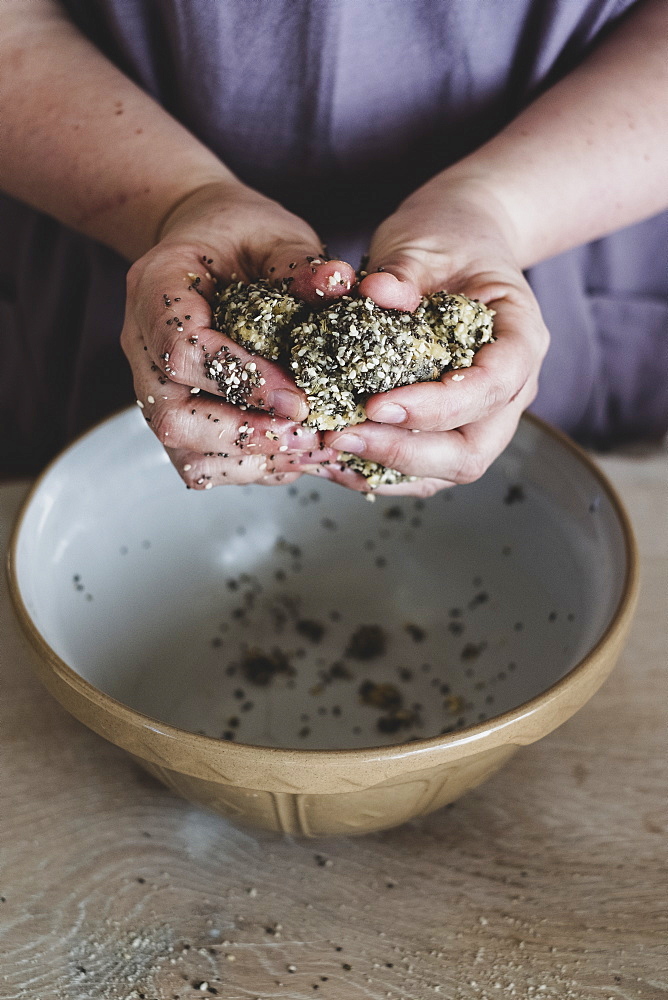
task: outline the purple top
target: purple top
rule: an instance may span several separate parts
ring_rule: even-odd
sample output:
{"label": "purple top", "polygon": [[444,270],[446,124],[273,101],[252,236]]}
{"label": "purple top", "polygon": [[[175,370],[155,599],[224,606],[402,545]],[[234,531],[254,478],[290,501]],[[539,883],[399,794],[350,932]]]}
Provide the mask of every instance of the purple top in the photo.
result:
{"label": "purple top", "polygon": [[[490,137],[546,87],[577,64],[600,33],[632,4],[633,0],[411,0],[160,0],[61,0],[80,28],[115,62],[216,153],[241,178],[308,219],[333,252],[356,265],[374,227],[416,186]],[[5,353],[0,371],[0,472],[33,472],[74,434],[133,397],[130,374],[118,344],[123,312],[125,263],[107,249],[9,198],[0,197],[0,309]],[[542,263],[528,273],[553,337],[534,410],[584,441],[601,446],[637,437],[658,436],[668,428],[668,216],[664,214]]]}

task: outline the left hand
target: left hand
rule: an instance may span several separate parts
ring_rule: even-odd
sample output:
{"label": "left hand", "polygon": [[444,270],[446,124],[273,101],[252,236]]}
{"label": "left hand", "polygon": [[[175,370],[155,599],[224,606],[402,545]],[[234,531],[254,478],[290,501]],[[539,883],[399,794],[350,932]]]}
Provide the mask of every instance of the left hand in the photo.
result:
{"label": "left hand", "polygon": [[[242,280],[290,278],[296,296],[312,304],[331,301],[345,292],[355,277],[353,269],[343,261],[320,260],[320,240],[310,226],[269,199],[237,183],[209,184],[179,202],[163,225],[157,244],[134,263],[129,271],[125,321],[120,340],[133,372],[137,400],[151,429],[165,447],[173,464],[189,489],[207,489],[224,484],[261,483],[267,486],[290,482],[306,471],[327,478],[329,470],[318,463],[337,456],[321,448],[321,436],[315,431],[299,426],[308,413],[307,401],[288,370],[245,349],[213,327],[212,308],[216,277],[226,284],[234,273]],[[220,358],[221,381],[212,376],[211,359]]]}
{"label": "left hand", "polygon": [[[379,227],[372,241],[367,275],[358,288],[382,307],[413,311],[422,295],[443,289],[481,300],[496,312],[494,323],[495,342],[484,346],[475,356],[471,368],[445,372],[439,381],[409,385],[372,396],[366,404],[367,422],[348,429],[324,434],[327,447],[349,452],[419,478],[414,481],[376,489],[379,493],[427,496],[452,484],[472,482],[481,476],[511,440],[521,415],[536,396],[539,370],[550,340],[536,301],[514,257],[512,227],[491,195],[470,185],[429,184],[409,198]],[[365,479],[349,470],[329,465],[330,477],[353,489],[367,490]]]}

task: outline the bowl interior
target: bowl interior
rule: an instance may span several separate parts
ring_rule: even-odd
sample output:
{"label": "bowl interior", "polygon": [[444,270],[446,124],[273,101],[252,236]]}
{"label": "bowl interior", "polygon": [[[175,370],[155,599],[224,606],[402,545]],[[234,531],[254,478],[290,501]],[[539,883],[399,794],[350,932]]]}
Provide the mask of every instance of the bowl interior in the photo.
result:
{"label": "bowl interior", "polygon": [[573,449],[539,424],[524,418],[511,445],[479,482],[424,499],[378,497],[373,504],[330,483],[304,477],[290,488],[228,487],[201,493],[186,491],[138,412],[130,409],[99,426],[64,453],[42,479],[24,511],[15,552],[20,595],[38,631],[62,660],[97,688],[150,718],[218,738],[278,747],[345,748],[401,743],[472,725],[520,705],[561,678],[593,647],[611,622],[622,594],[626,565],[624,537],[614,505],[599,478]]}

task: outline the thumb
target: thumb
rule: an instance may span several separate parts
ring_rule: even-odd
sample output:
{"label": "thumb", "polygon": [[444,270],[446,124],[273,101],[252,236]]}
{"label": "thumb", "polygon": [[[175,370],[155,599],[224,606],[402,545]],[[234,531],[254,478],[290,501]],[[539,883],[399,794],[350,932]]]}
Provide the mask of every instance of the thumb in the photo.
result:
{"label": "thumb", "polygon": [[383,239],[381,229],[372,242],[366,276],[360,282],[359,293],[370,298],[383,308],[414,311],[423,294],[434,289],[434,277],[427,263],[423,252],[417,252],[411,248],[401,246],[396,239]]}
{"label": "thumb", "polygon": [[383,308],[411,312],[415,310],[421,298],[419,287],[415,280],[410,278],[400,278],[393,265],[387,265],[382,271],[368,274],[359,284],[359,294],[370,298]]}
{"label": "thumb", "polygon": [[284,280],[288,282],[290,293],[312,305],[320,305],[349,293],[356,281],[355,271],[351,265],[341,260],[336,259],[330,260],[313,248],[303,244],[281,243],[272,250],[265,263],[266,275],[270,280],[278,282]]}

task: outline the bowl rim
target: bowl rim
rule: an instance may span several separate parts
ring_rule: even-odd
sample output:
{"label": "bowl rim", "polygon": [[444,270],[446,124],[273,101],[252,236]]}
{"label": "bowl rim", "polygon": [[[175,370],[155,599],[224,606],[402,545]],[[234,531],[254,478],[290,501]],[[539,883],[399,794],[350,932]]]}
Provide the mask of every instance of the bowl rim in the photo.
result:
{"label": "bowl rim", "polygon": [[[271,761],[273,772],[254,782],[254,787],[276,788],[279,776],[291,775],[294,765],[313,779],[312,764],[330,771],[330,778],[356,788],[359,783],[345,778],[348,764],[374,764],[378,782],[399,764],[404,769],[427,768],[440,761],[447,750],[451,761],[506,744],[525,745],[545,736],[580,709],[603,682],[614,666],[617,657],[611,654],[620,649],[632,621],[639,590],[639,561],[637,545],[628,513],[616,490],[590,456],[566,434],[530,412],[523,413],[520,421],[528,421],[572,453],[596,479],[612,505],[622,533],[626,567],[620,598],[608,625],[594,646],[562,677],[530,699],[502,713],[459,730],[402,743],[338,749],[283,748],[221,740],[174,726],[134,709],[97,688],[60,657],[41,634],[23,600],[18,582],[17,553],[24,519],[43,482],[65,455],[104,425],[134,410],[131,405],[116,411],[76,437],[50,461],[33,482],[17,513],[10,538],[5,566],[10,598],[20,626],[38,660],[34,666],[43,683],[70,713],[111,742],[155,764],[197,777],[221,777],[217,767],[222,761],[248,775],[253,760]],[[512,733],[512,727],[523,718],[533,720],[525,733]],[[343,790],[325,781],[309,781],[320,791]],[[246,781],[230,778],[228,783],[243,785]]]}

